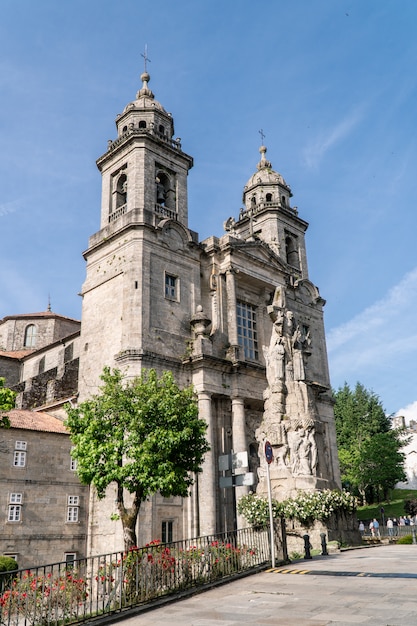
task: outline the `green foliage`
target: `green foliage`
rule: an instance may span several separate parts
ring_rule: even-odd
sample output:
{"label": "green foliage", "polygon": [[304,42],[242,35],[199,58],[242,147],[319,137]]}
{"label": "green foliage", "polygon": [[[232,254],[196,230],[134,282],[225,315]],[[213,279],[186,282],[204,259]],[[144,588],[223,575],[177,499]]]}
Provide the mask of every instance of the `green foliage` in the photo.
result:
{"label": "green foliage", "polygon": [[394,487],[397,482],[406,480],[406,476],[404,470],[404,462],[405,456],[400,450],[402,443],[399,439],[397,431],[391,430],[388,432],[377,433],[367,440],[363,442],[360,454],[359,470],[364,484],[373,486],[381,489],[383,493],[388,493],[388,491]]}
{"label": "green foliage", "polygon": [[[136,544],[135,525],[141,502],[158,491],[165,497],[176,496],[186,497],[193,482],[192,473],[200,472],[205,453],[210,449],[205,438],[206,423],[198,417],[198,409],[195,394],[191,387],[181,390],[175,382],[172,373],[166,371],[159,379],[155,370],[143,371],[140,377],[127,381],[119,370],[105,368],[101,377],[103,384],[98,394],[74,408],[68,407],[66,424],[70,432],[74,448],[72,454],[77,461],[77,472],[81,482],[95,487],[99,498],[104,498],[107,487],[114,481],[118,486],[117,505],[125,533],[125,544],[126,550]],[[125,490],[133,495],[133,503],[128,507],[125,501]]]}
{"label": "green foliage", "polygon": [[415,498],[408,498],[404,500],[404,510],[407,515],[414,516],[417,514],[417,497],[413,497]]}
{"label": "green foliage", "polygon": [[[274,519],[281,517],[288,519],[294,519],[305,525],[310,525],[316,520],[326,521],[333,513],[342,512],[353,513],[356,508],[356,498],[347,492],[336,490],[325,490],[311,492],[299,491],[297,497],[285,500],[281,504],[274,500],[272,501]],[[269,508],[267,499],[251,493],[239,499],[238,506],[238,512],[251,524],[255,526],[265,526],[269,520]]]}
{"label": "green foliage", "polygon": [[43,575],[28,570],[19,578],[15,578],[12,582],[9,589],[5,590],[0,597],[0,607],[2,616],[7,624],[29,624],[34,626],[47,625],[53,623],[77,622],[76,618],[87,596],[87,584],[85,579],[77,576],[76,570],[63,572],[57,575],[47,574]]}
{"label": "green foliage", "polygon": [[405,503],[407,499],[417,499],[417,490],[409,490],[395,489],[390,492],[390,500],[386,501],[384,500],[376,504],[359,506],[357,510],[357,518],[360,520],[367,521],[374,518],[381,519],[380,507],[383,506],[385,520],[389,517],[394,518],[394,517],[398,518],[405,513],[407,513],[405,509]]}
{"label": "green foliage", "polygon": [[351,514],[356,510],[356,498],[351,494],[345,491],[333,490],[313,491],[315,492],[300,491],[296,498],[286,500],[282,504],[283,516],[289,519],[295,519],[305,525],[309,525],[316,520],[326,521],[334,513],[345,512]]}
{"label": "green foliage", "polygon": [[[171,546],[162,543],[158,540],[154,540],[142,548],[134,547],[124,554],[121,560],[102,566],[96,580],[106,585],[107,589],[113,589],[119,580],[123,579],[124,585],[123,594],[127,604],[146,601],[153,597],[171,592],[176,587],[188,587],[196,581],[202,583],[219,579],[249,568],[257,563],[257,550],[247,545],[241,545],[219,540],[213,540],[202,547],[192,546],[185,550],[175,544]],[[122,568],[122,575],[117,571]]]}
{"label": "green foliage", "polygon": [[10,427],[10,419],[6,416],[1,413],[6,412],[14,408],[15,404],[16,392],[9,389],[4,386],[5,379],[0,376],[0,428],[6,428]]}
{"label": "green foliage", "polygon": [[[258,527],[266,526],[269,522],[269,509],[268,500],[265,498],[257,495],[256,493],[251,492],[239,499],[237,508],[239,514],[243,515],[249,524]],[[282,505],[275,500],[272,500],[273,517],[276,519],[282,515]]]}
{"label": "green foliage", "polygon": [[353,492],[360,493],[364,500],[379,498],[381,492],[385,497],[398,481],[405,480],[404,467],[404,454],[400,451],[406,442],[399,432],[391,429],[391,420],[386,414],[377,395],[365,389],[363,385],[357,383],[354,391],[346,384],[335,393],[335,419],[338,450],[343,484]]}
{"label": "green foliage", "polygon": [[0,559],[0,572],[7,572],[11,571],[16,570],[18,569],[18,565],[16,561],[12,557],[6,556],[2,556],[1,554]]}
{"label": "green foliage", "polygon": [[406,545],[411,544],[413,543],[411,534],[407,535],[405,535],[399,538],[396,543],[399,544],[404,544]]}

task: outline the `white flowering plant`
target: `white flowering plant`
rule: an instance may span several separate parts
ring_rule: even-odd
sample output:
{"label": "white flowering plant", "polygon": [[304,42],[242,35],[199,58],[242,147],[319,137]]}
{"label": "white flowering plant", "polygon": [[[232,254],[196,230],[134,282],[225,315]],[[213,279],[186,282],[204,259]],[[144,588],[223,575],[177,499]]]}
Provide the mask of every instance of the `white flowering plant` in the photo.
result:
{"label": "white flowering plant", "polygon": [[[242,515],[250,525],[262,527],[266,525],[269,521],[269,508],[267,499],[252,492],[240,498],[238,502],[238,513]],[[282,505],[273,499],[272,504],[273,515],[274,519],[279,517],[282,515],[281,510]]]}
{"label": "white flowering plant", "polygon": [[[344,512],[351,514],[356,510],[357,504],[356,498],[348,492],[337,490],[324,490],[322,491],[299,491],[295,498],[288,499],[280,503],[273,499],[273,518],[282,517],[296,520],[305,525],[310,525],[316,520],[326,521],[334,513]],[[252,526],[265,526],[269,519],[269,511],[267,499],[254,493],[250,493],[239,500],[238,505],[238,511]]]}

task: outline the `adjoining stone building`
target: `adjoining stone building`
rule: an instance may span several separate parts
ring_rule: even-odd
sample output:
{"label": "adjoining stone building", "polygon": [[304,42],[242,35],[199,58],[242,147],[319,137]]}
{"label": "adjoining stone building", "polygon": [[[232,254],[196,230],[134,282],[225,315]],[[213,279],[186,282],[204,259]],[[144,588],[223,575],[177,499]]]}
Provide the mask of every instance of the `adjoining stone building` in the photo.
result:
{"label": "adjoining stone building", "polygon": [[[82,320],[80,333],[73,336],[79,361],[78,398],[81,402],[97,391],[103,366],[117,367],[132,378],[144,368],[170,369],[181,386],[192,384],[197,391],[200,414],[208,424],[207,435],[211,448],[188,499],[164,499],[157,495],[141,509],[138,540],[141,544],[162,536],[169,540],[230,530],[243,523],[236,514],[236,499],[249,488],[221,489],[218,456],[247,450],[251,468],[263,491],[265,470],[264,443],[270,437],[276,457],[273,492],[280,497],[299,488],[315,489],[340,487],[340,481],[323,320],[324,302],[308,274],[305,234],[308,226],[292,203],[291,188],[266,158],[266,146],[260,147],[260,161],[243,189],[243,206],[238,216],[225,216],[224,235],[199,241],[198,234],[189,228],[187,178],[194,160],[182,150],[181,140],[175,136],[173,118],[155,98],[148,85],[150,77],[145,71],[137,96],[116,119],[117,136],[97,162],[103,180],[99,231],[91,236],[85,253],[86,278],[82,288]],[[109,488],[105,501],[99,501],[91,494],[88,518],[88,553],[98,553],[123,548],[121,523],[111,521],[115,500],[114,489]],[[272,358],[271,337],[278,312],[287,320],[282,376],[273,382],[266,377],[266,358]],[[29,370],[21,374],[19,385],[25,385]],[[304,397],[306,411],[299,410]]]}
{"label": "adjoining stone building", "polygon": [[68,433],[59,419],[45,413],[20,410],[13,410],[8,413],[12,427],[0,431],[0,512],[1,517],[0,554],[13,555],[21,568],[47,563],[62,561],[72,561],[85,555],[88,502],[88,488],[80,484],[76,474],[76,466],[70,455],[71,443]]}
{"label": "adjoining stone building", "polygon": [[49,306],[46,312],[27,314],[11,315],[0,320],[0,377],[6,378],[6,384],[18,392],[16,407],[24,409],[46,410],[56,415],[64,415],[62,408],[65,403],[77,396],[78,390],[79,335],[81,322],[52,312]]}

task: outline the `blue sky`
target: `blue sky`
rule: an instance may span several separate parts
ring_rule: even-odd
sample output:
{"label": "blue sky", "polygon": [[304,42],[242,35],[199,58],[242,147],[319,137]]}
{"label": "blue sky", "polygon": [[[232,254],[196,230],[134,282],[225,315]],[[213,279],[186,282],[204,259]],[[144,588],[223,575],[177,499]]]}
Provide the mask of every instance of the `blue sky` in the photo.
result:
{"label": "blue sky", "polygon": [[190,226],[203,237],[222,234],[224,219],[239,212],[243,187],[259,160],[260,128],[265,132],[269,160],[291,186],[300,216],[310,222],[307,238],[310,277],[326,300],[325,317],[332,386],[359,381],[379,395],[387,412],[417,415],[416,359],[417,353],[417,260],[415,251],[417,179],[417,3],[413,0],[274,0],[268,3],[245,0],[159,0],[157,4],[140,0],[70,0],[2,0],[0,26],[0,237],[0,316],[46,310],[49,295],[54,312],[78,318],[82,309],[79,294],[85,272],[82,251],[87,248],[88,237],[99,229],[101,178],[94,161],[106,151],[107,140],[115,137],[114,118],[135,96],[143,69],[142,51],[147,43],[152,91],[174,117],[176,134],[182,138],[182,148],[196,160],[189,177]]}

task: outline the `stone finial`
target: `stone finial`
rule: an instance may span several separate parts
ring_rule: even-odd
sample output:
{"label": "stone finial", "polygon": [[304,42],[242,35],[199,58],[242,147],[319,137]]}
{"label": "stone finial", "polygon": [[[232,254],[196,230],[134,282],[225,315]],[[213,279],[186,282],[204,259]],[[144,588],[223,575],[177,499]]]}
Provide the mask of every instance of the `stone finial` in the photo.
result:
{"label": "stone finial", "polygon": [[138,99],[142,97],[147,97],[152,99],[155,97],[154,96],[153,92],[149,89],[148,84],[150,80],[150,76],[148,72],[143,72],[140,77],[142,81],[142,88],[137,92],[136,97]]}
{"label": "stone finial", "polygon": [[197,305],[196,313],[192,316],[190,323],[196,337],[204,335],[207,336],[208,334],[207,330],[211,323],[211,320],[207,317],[203,311],[203,307],[201,305]]}
{"label": "stone finial", "polygon": [[265,168],[270,169],[272,168],[272,163],[266,159],[267,146],[263,145],[259,147],[259,151],[261,154],[261,159],[259,163],[257,165],[257,169],[260,170]]}

